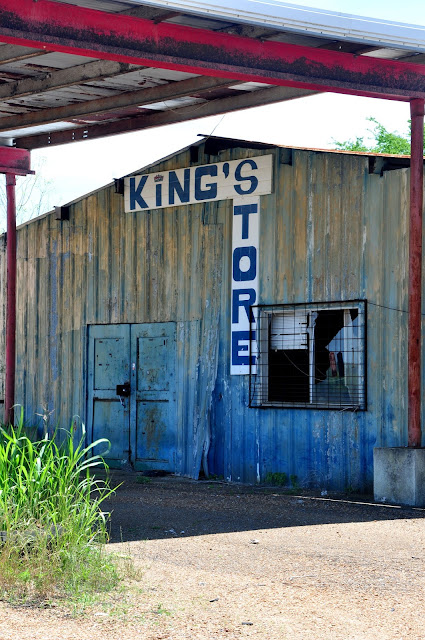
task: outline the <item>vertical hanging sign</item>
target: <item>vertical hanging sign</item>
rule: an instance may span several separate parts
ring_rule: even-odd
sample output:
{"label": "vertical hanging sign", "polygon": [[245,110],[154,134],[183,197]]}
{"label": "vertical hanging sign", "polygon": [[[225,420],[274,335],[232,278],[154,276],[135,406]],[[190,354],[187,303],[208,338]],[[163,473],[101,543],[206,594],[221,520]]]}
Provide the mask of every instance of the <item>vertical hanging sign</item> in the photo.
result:
{"label": "vertical hanging sign", "polygon": [[[251,306],[257,304],[258,292],[258,268],[260,196],[270,194],[272,190],[272,155],[268,154],[206,165],[183,168],[162,172],[126,177],[124,181],[125,209],[128,213],[228,199],[233,199],[233,229],[231,315],[231,375],[245,375],[255,370],[257,348],[256,343],[256,318]],[[251,335],[251,321],[253,327]]]}
{"label": "vertical hanging sign", "polygon": [[[240,375],[249,374],[251,364],[251,371],[255,371],[256,355],[256,337],[255,333],[256,321],[256,310],[252,310],[251,306],[257,304],[258,290],[258,265],[259,235],[260,197],[244,196],[233,201],[232,285],[231,314],[231,375]],[[250,337],[250,326],[254,327],[252,335]]]}

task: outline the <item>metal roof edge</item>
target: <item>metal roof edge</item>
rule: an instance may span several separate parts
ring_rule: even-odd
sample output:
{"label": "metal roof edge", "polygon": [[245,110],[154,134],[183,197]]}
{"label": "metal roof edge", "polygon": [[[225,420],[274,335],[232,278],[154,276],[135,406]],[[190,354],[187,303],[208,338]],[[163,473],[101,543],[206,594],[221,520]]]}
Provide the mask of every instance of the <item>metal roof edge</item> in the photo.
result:
{"label": "metal roof edge", "polygon": [[262,26],[314,36],[326,37],[410,50],[425,51],[425,26],[390,21],[371,17],[348,14],[305,6],[288,4],[271,0],[218,0],[213,3],[196,0],[128,0],[133,4],[142,4],[211,18]]}
{"label": "metal roof edge", "polygon": [[[122,176],[122,178],[140,174],[140,173],[153,167],[157,164],[172,158],[178,154],[182,153],[190,149],[191,146],[202,144],[203,140],[196,140],[191,144],[188,145],[150,163],[135,171]],[[103,190],[114,186],[114,181],[102,185],[99,187],[89,192],[83,194],[68,202],[61,205],[62,206],[71,206]],[[32,223],[52,215],[56,213],[55,209],[52,209],[17,225],[17,230],[18,230]],[[1,238],[4,234],[3,232],[0,236]]]}
{"label": "metal roof edge", "polygon": [[[244,148],[249,148],[249,145],[254,145],[258,148],[266,148],[284,149],[309,152],[362,156],[372,158],[376,158],[401,159],[410,162],[410,155],[404,155],[364,152],[335,149],[305,147],[290,145],[285,145],[227,137],[198,134],[200,138],[189,144],[132,172],[125,174],[122,178],[140,175],[159,164],[187,151],[192,147],[201,145],[210,139],[224,143],[228,142],[235,146],[239,143],[243,143]],[[62,205],[63,206],[71,206],[103,190],[114,186],[114,182],[109,182]],[[16,226],[18,230],[32,223],[40,220],[56,213],[55,208]],[[3,232],[0,237],[4,236]]]}
{"label": "metal roof edge", "polygon": [[374,152],[363,152],[340,149],[320,148],[291,145],[286,145],[249,140],[243,139],[209,135],[203,134],[198,135],[202,136],[201,143],[209,139],[213,139],[225,142],[226,141],[233,143],[241,142],[246,146],[251,144],[260,146],[266,148],[280,148],[294,150],[308,151],[328,153],[339,154],[358,155],[360,156],[373,157],[404,158],[410,159],[410,155],[398,154],[389,154]]}

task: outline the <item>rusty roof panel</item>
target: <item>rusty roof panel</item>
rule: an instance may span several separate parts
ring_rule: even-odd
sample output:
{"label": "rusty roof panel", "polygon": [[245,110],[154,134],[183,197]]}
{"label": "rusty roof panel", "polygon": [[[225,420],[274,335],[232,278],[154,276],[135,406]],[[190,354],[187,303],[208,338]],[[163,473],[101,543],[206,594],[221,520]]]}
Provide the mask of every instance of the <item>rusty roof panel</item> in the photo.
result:
{"label": "rusty roof panel", "polygon": [[[45,55],[0,65],[0,78],[5,70],[7,71],[24,75],[33,76],[41,75],[53,70],[65,69],[75,67],[96,60],[95,58],[92,58],[80,56],[70,56],[70,59],[66,65],[62,58],[58,58],[55,56],[62,56],[65,54],[45,54]],[[40,64],[42,60],[44,64]]]}
{"label": "rusty roof panel", "polygon": [[242,83],[234,85],[231,85],[229,88],[240,91],[256,91],[262,89],[268,88],[273,86],[274,85],[264,83],[256,82],[245,82],[247,83]]}
{"label": "rusty roof panel", "polygon": [[156,110],[165,111],[179,108],[184,106],[188,106],[198,104],[206,103],[206,99],[191,97],[186,97],[178,98],[174,100],[168,100],[165,102],[160,102],[147,105],[144,105],[143,108],[151,110]]}
{"label": "rusty roof panel", "polygon": [[130,2],[124,2],[116,0],[55,0],[58,2],[68,4],[73,4],[81,7],[98,10],[109,12],[119,12],[127,10],[134,6],[134,3]]}
{"label": "rusty roof panel", "polygon": [[181,14],[177,16],[172,18],[166,21],[175,24],[179,24],[196,28],[209,29],[209,30],[218,31],[225,30],[233,25],[234,23],[225,21],[191,15]]}
{"label": "rusty roof panel", "polygon": [[[120,120],[146,113],[152,120],[153,113],[180,109],[179,114],[173,114],[172,119],[183,121],[197,116],[192,108],[184,112],[184,107],[201,106],[200,115],[211,115],[237,109],[310,95],[312,90],[290,88],[284,92],[277,86],[266,81],[271,76],[250,74],[243,76],[239,83],[233,78],[225,85],[197,90],[195,84],[192,91],[181,94],[178,84],[191,79],[206,79],[204,75],[191,73],[199,67],[186,65],[189,70],[162,69],[153,65],[148,68],[133,64],[131,59],[126,63],[54,51],[43,52],[34,48],[0,43],[0,137],[5,117],[3,131],[14,131],[16,140],[21,137],[31,147],[28,132],[49,131],[48,119],[51,111],[51,123],[60,118],[60,122],[50,125],[52,132],[67,128],[66,122],[71,122],[73,127],[85,127],[92,123],[114,123],[110,131],[128,130],[128,121],[120,125]],[[224,0],[220,0],[203,15],[202,2],[196,5],[190,0],[179,2],[140,0],[67,0],[68,5],[99,10],[99,20],[103,12],[118,13],[150,20],[159,27],[166,22],[169,27],[190,27],[223,34],[239,35],[247,41],[258,40],[268,44],[272,42],[351,53],[366,57],[390,61],[400,59],[421,64],[425,63],[425,57],[417,50],[399,49],[384,43],[372,46],[348,37],[344,40],[307,28],[302,31],[286,30],[281,25],[243,21],[231,13],[235,2],[246,8],[247,4],[244,0],[231,0],[225,3],[227,13],[220,13]],[[42,121],[39,116],[19,120],[19,114],[39,111],[46,113],[46,123],[39,125]],[[162,86],[165,90],[148,103],[149,91]],[[131,126],[131,131],[145,126],[143,118],[136,118]],[[116,98],[118,103],[103,107],[102,99]],[[147,90],[147,103],[142,96],[131,97],[133,92]],[[90,114],[86,103],[91,100],[99,101]],[[92,135],[110,135],[107,129],[98,129]],[[66,113],[54,112],[57,107],[70,107]],[[170,82],[176,85],[176,95],[170,95]],[[71,106],[83,104],[80,114]],[[266,11],[272,11],[275,7],[272,0]],[[160,124],[166,124],[161,114],[157,119]],[[34,149],[44,143],[34,141]],[[326,12],[319,11],[321,17],[328,16]],[[291,16],[294,9],[286,8]],[[257,5],[257,0],[252,0],[252,6]],[[205,110],[207,102],[212,106]],[[215,71],[220,72],[220,64]]]}
{"label": "rusty roof panel", "polygon": [[143,75],[147,77],[153,78],[157,78],[170,81],[178,81],[190,78],[199,77],[199,74],[191,73],[182,71],[178,71],[169,69],[153,68],[144,68],[143,71]]}
{"label": "rusty roof panel", "polygon": [[385,60],[397,60],[415,53],[412,51],[405,51],[399,49],[386,48],[376,49],[369,52],[362,53],[363,56],[377,58]]}
{"label": "rusty roof panel", "polygon": [[93,80],[90,82],[90,86],[108,87],[117,89],[123,91],[128,91],[137,88],[156,86],[167,83],[167,80],[162,78],[155,78],[146,74],[144,68],[143,70],[133,71],[132,72],[109,78],[103,78],[99,80]]}
{"label": "rusty roof panel", "polygon": [[[31,62],[37,66],[42,67],[46,66],[57,69],[64,69],[83,64],[96,59],[97,58],[93,58],[77,55],[73,55],[57,52],[49,52],[36,58],[36,62]],[[23,60],[21,64],[26,64]]]}

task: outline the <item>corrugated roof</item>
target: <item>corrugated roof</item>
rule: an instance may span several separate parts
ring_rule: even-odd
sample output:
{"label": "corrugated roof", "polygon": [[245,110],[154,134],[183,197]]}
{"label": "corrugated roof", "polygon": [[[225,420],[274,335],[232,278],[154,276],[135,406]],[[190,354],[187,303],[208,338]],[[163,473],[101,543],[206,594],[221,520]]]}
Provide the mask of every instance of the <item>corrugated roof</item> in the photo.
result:
{"label": "corrugated roof", "polygon": [[225,19],[229,21],[270,27],[302,34],[306,33],[334,39],[366,43],[376,45],[392,46],[403,49],[410,49],[425,51],[425,26],[402,23],[328,10],[290,4],[274,0],[216,0],[212,3],[195,0],[129,0],[130,4],[139,5],[147,4],[155,7],[178,11],[183,14],[190,12],[197,15]]}
{"label": "corrugated roof", "polygon": [[[192,72],[189,64],[174,68],[160,62],[148,66],[119,60],[120,56],[109,55],[93,40],[92,47],[99,47],[99,58],[55,50],[49,51],[49,44],[42,49],[11,43],[17,34],[1,21],[1,7],[12,0],[4,0],[0,5],[0,138],[13,138],[17,146],[35,148],[140,129],[310,95],[321,90],[316,81],[295,86],[275,86],[294,82],[290,72],[276,83],[268,71],[263,71],[263,81],[256,77],[254,68],[250,78],[243,78],[232,72],[226,60],[214,62],[206,74]],[[68,5],[97,10],[99,18],[110,13],[145,19],[152,25],[179,25],[192,28],[194,34],[201,28],[203,34],[238,36],[246,43],[280,43],[305,47],[312,51],[334,51],[353,54],[359,59],[416,63],[407,67],[410,74],[425,74],[425,27],[390,22],[297,6],[271,0],[217,0],[212,4],[190,0],[67,0]],[[53,35],[44,36],[54,50],[64,43],[70,48],[66,35],[55,35],[56,25],[47,23],[45,30]],[[395,92],[403,90],[403,81],[387,72],[387,80]],[[200,70],[199,50],[187,50]],[[56,0],[39,6],[63,6],[65,0]],[[358,86],[347,75],[347,88]],[[343,72],[339,90],[345,91]],[[2,33],[9,34],[2,43]]]}

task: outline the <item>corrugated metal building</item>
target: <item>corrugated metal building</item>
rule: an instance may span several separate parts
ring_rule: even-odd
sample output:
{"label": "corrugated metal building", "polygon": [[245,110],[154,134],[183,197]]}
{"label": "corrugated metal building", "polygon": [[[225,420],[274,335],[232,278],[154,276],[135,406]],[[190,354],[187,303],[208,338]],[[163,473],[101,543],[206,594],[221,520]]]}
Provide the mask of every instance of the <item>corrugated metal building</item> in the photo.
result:
{"label": "corrugated metal building", "polygon": [[[66,427],[74,414],[80,415],[93,439],[106,435],[111,441],[110,464],[119,465],[130,460],[136,469],[163,469],[197,478],[200,468],[234,481],[251,482],[265,480],[269,473],[285,473],[299,484],[340,489],[371,489],[373,447],[407,444],[407,231],[409,159],[289,148],[210,137],[133,175],[77,200],[66,210],[53,212],[20,226],[18,233],[17,401],[24,406],[26,419],[33,422],[35,413],[54,410],[54,420]],[[4,353],[6,236],[0,237],[0,354]],[[2,399],[4,362],[0,362]]]}

